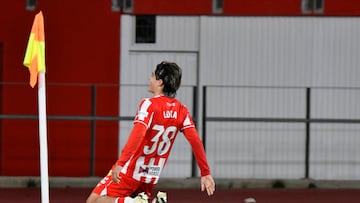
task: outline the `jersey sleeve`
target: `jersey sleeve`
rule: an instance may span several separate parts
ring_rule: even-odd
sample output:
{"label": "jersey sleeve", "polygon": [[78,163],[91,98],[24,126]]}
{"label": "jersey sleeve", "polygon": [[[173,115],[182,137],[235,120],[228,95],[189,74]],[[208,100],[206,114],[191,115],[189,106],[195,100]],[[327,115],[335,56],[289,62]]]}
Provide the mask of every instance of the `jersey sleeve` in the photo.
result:
{"label": "jersey sleeve", "polygon": [[182,127],[180,129],[181,132],[184,132],[182,131],[188,128],[195,128],[195,125],[193,121],[191,116],[190,115],[186,106],[183,106],[182,111],[184,112],[185,116],[184,120],[182,124]]}
{"label": "jersey sleeve", "polygon": [[183,133],[186,138],[190,144],[191,146],[198,165],[200,169],[201,175],[202,176],[210,175],[210,170],[206,157],[205,151],[202,143],[195,128],[193,127],[188,127],[183,130]]}
{"label": "jersey sleeve", "polygon": [[137,148],[138,148],[146,133],[146,129],[148,128],[149,124],[151,121],[151,116],[150,109],[151,103],[150,99],[146,98],[140,102],[134,121],[134,126],[131,131],[128,139],[127,142],[121,152],[120,156],[117,161],[116,164],[120,166],[124,166],[124,165],[134,154]]}
{"label": "jersey sleeve", "polygon": [[154,113],[153,113],[151,104],[152,104],[151,100],[148,98],[146,98],[141,101],[137,112],[134,121],[134,123],[138,123],[142,124],[147,128],[150,126],[152,119]]}
{"label": "jersey sleeve", "polygon": [[116,164],[120,166],[124,166],[127,161],[132,157],[136,150],[139,146],[141,142],[144,138],[146,131],[146,130],[145,126],[140,123],[135,123],[135,124],[129,136],[128,140],[121,153],[119,158],[116,163]]}

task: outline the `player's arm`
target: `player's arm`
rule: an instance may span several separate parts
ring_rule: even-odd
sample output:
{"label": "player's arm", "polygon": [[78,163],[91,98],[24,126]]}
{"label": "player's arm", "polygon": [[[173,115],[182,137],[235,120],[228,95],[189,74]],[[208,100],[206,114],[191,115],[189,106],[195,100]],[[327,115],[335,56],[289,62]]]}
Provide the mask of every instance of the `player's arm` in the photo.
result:
{"label": "player's arm", "polygon": [[201,141],[195,128],[193,127],[189,127],[191,128],[184,128],[183,133],[190,144],[192,148],[195,157],[199,166],[201,174],[201,190],[204,191],[206,190],[209,196],[213,194],[215,190],[215,183],[211,175],[210,174],[210,169],[207,161],[205,152],[204,147]]}
{"label": "player's arm", "polygon": [[119,178],[119,174],[122,168],[125,164],[133,155],[141,143],[145,135],[146,131],[146,127],[145,125],[141,123],[135,122],[134,126],[130,134],[127,142],[123,149],[119,158],[116,163],[112,173],[112,178],[114,182],[118,182]]}
{"label": "player's arm", "polygon": [[193,127],[189,128],[187,128],[183,130],[183,133],[190,144],[198,164],[199,168],[200,168],[201,176],[205,176],[210,174],[210,170],[206,157],[205,151],[202,143],[195,128]]}

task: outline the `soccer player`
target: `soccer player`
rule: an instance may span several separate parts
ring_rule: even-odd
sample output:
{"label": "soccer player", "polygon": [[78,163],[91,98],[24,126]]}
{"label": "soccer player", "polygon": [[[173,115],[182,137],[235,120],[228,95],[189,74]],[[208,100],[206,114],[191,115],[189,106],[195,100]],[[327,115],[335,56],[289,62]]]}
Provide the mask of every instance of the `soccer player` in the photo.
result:
{"label": "soccer player", "polygon": [[[209,196],[214,194],[215,190],[215,183],[211,175],[203,145],[200,139],[191,116],[188,111],[187,107],[175,98],[177,90],[180,87],[182,74],[181,68],[175,63],[167,62],[162,62],[157,65],[155,71],[151,74],[148,90],[154,96],[150,98],[146,98],[141,101],[134,121],[134,125],[127,142],[122,151],[120,156],[106,177],[101,180],[93,190],[87,200],[87,203],[131,203],[142,202],[146,203],[152,199],[151,192],[159,180],[160,175],[166,164],[174,142],[179,131],[183,133],[191,146],[201,173],[201,177],[200,182],[202,191],[206,191]],[[166,202],[166,193],[159,192],[155,201],[161,203]]]}

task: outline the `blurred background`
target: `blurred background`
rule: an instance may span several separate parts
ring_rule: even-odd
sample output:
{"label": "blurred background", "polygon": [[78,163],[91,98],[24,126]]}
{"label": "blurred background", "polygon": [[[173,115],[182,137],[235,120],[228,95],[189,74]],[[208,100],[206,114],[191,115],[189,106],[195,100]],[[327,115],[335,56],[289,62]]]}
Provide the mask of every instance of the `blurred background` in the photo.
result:
{"label": "blurred background", "polygon": [[[360,20],[360,2],[355,0],[191,0],[108,0],[104,1],[68,0],[19,0],[15,1],[1,0],[0,17],[0,176],[23,177],[40,175],[40,168],[37,88],[32,89],[28,84],[29,76],[28,70],[22,64],[34,16],[41,10],[44,16],[46,52],[47,108],[49,175],[53,177],[103,177],[116,160],[119,152],[126,142],[134,116],[141,98],[151,96],[147,91],[148,78],[157,64],[164,60],[178,63],[183,68],[183,82],[177,97],[190,108],[205,147],[214,178],[231,179],[360,180],[360,88]],[[178,178],[199,177],[199,172],[190,147],[183,136],[179,135],[166,168],[162,176],[166,178]]]}

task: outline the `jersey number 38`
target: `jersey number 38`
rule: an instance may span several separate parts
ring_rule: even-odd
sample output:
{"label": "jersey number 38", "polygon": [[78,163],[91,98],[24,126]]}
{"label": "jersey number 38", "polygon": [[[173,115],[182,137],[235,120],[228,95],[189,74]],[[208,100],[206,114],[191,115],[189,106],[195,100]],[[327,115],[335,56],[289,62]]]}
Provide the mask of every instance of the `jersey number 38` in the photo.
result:
{"label": "jersey number 38", "polygon": [[177,128],[174,126],[170,126],[166,128],[162,125],[154,125],[152,129],[153,130],[157,131],[156,135],[151,139],[152,144],[150,146],[148,145],[144,146],[144,154],[147,155],[152,154],[156,150],[158,155],[160,156],[166,154],[169,150],[171,146],[171,140],[174,139],[177,131]]}

